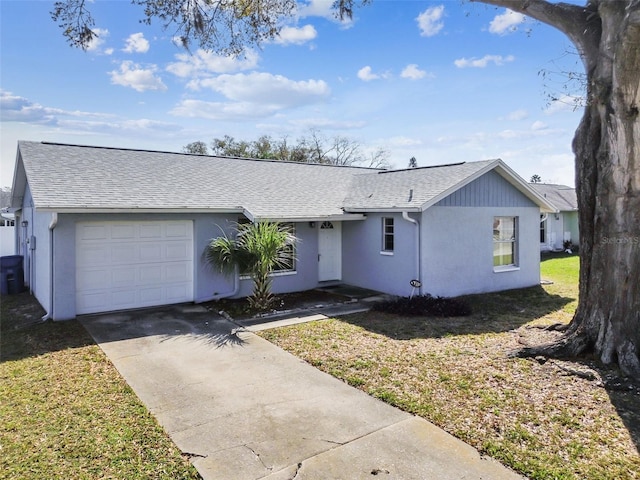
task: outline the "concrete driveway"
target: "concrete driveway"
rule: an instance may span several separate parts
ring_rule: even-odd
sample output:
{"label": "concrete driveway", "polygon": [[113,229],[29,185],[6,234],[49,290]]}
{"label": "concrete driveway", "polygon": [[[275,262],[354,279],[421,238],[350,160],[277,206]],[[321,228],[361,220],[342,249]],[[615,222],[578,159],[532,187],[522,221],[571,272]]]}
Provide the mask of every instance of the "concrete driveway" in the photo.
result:
{"label": "concrete driveway", "polygon": [[518,479],[522,478],[493,460],[481,457],[476,450],[422,419],[400,411],[312,367],[261,338],[198,306],[180,305],[147,310],[84,317],[80,320],[129,384],[183,452],[191,456],[193,463],[205,480],[366,479],[456,479]]}

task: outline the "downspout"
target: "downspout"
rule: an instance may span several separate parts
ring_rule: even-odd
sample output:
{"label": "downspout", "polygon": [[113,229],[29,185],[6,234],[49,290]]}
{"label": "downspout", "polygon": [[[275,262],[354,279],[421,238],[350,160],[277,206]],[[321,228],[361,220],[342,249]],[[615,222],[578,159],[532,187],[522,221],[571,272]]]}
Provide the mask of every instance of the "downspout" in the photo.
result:
{"label": "downspout", "polygon": [[49,294],[49,306],[48,313],[41,318],[42,322],[50,319],[53,320],[54,300],[54,235],[53,231],[57,225],[58,221],[58,216],[57,212],[52,212],[51,221],[49,225],[49,252],[50,256],[49,269],[50,289]]}
{"label": "downspout", "polygon": [[217,301],[226,298],[232,297],[237,295],[239,291],[240,287],[240,278],[238,267],[236,267],[233,275],[234,277],[234,283],[233,290],[229,292],[223,293],[217,293],[207,297],[200,298],[195,300],[194,303],[203,303],[211,301]]}
{"label": "downspout", "polygon": [[[402,211],[402,218],[407,221],[414,224],[416,227],[415,232],[416,232],[415,236],[416,264],[416,280],[421,281],[421,259],[420,236],[420,225],[419,221],[410,217],[408,211]],[[422,293],[422,284],[418,289],[418,294],[421,295]]]}

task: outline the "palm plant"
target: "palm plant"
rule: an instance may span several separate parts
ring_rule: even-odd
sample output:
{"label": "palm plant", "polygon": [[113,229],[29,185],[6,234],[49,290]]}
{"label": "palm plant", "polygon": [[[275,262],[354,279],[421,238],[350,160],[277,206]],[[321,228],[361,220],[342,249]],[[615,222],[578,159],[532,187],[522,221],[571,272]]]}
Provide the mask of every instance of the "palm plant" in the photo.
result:
{"label": "palm plant", "polygon": [[205,262],[217,269],[224,274],[247,273],[252,279],[254,283],[253,293],[248,299],[250,306],[254,309],[262,311],[267,310],[275,300],[271,292],[271,279],[270,275],[275,269],[291,267],[294,260],[294,253],[293,246],[296,240],[289,227],[276,222],[263,222],[261,223],[243,223],[236,226],[237,234],[235,238],[229,238],[226,234],[222,236],[212,239],[206,247],[204,253]]}

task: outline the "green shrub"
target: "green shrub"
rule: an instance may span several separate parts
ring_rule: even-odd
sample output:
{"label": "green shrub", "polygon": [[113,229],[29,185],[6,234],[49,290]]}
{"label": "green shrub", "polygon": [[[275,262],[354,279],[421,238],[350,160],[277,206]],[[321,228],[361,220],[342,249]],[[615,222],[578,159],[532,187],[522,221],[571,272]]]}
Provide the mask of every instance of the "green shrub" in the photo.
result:
{"label": "green shrub", "polygon": [[467,316],[472,314],[471,307],[465,302],[459,299],[454,298],[434,297],[428,294],[410,297],[398,297],[394,299],[380,302],[373,306],[373,310],[402,315],[428,315],[442,317],[448,317]]}

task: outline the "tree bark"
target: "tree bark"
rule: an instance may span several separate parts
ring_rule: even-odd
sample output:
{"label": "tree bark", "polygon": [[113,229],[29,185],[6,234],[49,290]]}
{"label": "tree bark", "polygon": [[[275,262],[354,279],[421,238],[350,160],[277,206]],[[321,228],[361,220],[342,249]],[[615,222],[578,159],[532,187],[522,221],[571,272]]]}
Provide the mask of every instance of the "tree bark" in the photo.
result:
{"label": "tree bark", "polygon": [[584,7],[537,0],[477,0],[485,3],[504,6],[533,17],[563,31],[576,45],[586,68],[588,102],[573,142],[576,166],[576,187],[579,211],[580,243],[580,279],[578,308],[564,336],[555,344],[524,348],[518,352],[518,356],[537,356],[573,357],[592,352],[605,364],[617,364],[623,374],[640,380],[640,59],[640,1],[592,0]]}

